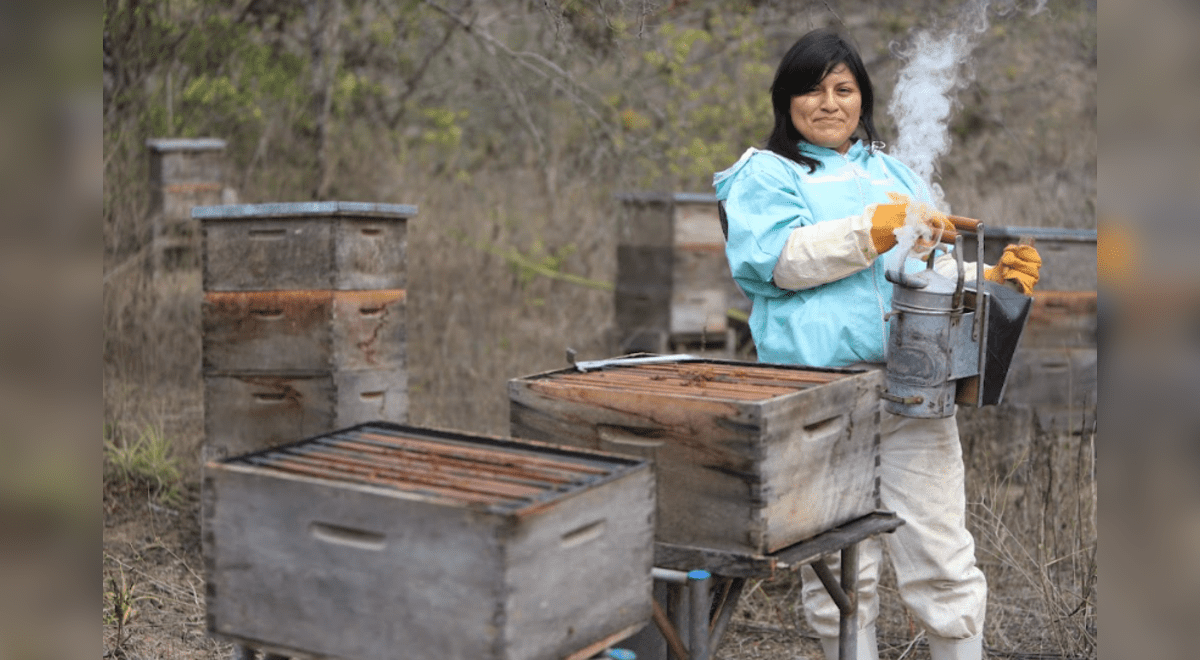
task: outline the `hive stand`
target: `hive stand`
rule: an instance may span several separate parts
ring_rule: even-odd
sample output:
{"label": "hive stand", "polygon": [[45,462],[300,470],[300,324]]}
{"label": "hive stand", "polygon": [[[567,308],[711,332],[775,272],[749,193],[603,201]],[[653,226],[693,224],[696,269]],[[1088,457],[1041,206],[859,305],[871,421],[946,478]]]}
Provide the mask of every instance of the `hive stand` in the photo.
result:
{"label": "hive stand", "polygon": [[[809,563],[840,610],[839,660],[856,658],[858,543],[872,536],[892,532],[904,523],[894,512],[877,511],[768,555],[749,555],[656,542],[654,576],[656,580],[653,627],[648,626],[624,643],[641,660],[708,660],[719,645],[740,598],[747,579],[768,577],[780,570],[792,570]],[[841,554],[841,576],[835,577],[823,558],[836,552]],[[667,609],[660,603],[665,592]]]}

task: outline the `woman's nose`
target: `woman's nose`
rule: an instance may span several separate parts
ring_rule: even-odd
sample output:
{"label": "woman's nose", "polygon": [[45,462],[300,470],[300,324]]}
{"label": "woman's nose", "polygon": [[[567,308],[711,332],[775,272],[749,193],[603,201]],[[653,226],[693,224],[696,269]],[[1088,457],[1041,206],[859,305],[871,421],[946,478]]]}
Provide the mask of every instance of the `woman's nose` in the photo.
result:
{"label": "woman's nose", "polygon": [[829,90],[821,95],[821,101],[820,105],[821,109],[833,111],[837,109],[838,105],[836,101],[835,93],[833,90]]}

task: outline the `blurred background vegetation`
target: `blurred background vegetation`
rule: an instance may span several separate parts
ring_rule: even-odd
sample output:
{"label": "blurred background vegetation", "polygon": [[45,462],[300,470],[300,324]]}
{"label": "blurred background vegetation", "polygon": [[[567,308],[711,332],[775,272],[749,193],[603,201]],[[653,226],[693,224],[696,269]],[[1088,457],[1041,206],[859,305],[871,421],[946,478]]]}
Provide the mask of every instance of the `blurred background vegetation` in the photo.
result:
{"label": "blurred background vegetation", "polygon": [[[857,42],[877,87],[876,117],[885,141],[896,138],[886,105],[901,62],[894,54],[914,32],[949,20],[960,6],[956,1],[578,0],[171,0],[107,0],[104,15],[104,101],[105,419],[118,436],[157,420],[195,449],[199,416],[199,285],[194,272],[153,280],[145,269],[148,234],[147,138],[212,137],[227,140],[227,184],[246,203],[320,199],[416,204],[420,211],[409,227],[409,322],[411,422],[493,432],[506,430],[505,379],[562,364],[565,347],[596,358],[610,350],[612,292],[577,281],[613,282],[620,191],[711,192],[711,175],[763,140],[771,122],[768,87],[780,55],[807,29],[833,25]],[[1095,227],[1096,18],[1094,2],[1054,0],[1042,10],[998,0],[990,4],[990,29],[980,36],[950,126],[954,147],[940,164],[940,182],[954,211],[1003,226]],[[543,277],[550,270],[583,280]]]}

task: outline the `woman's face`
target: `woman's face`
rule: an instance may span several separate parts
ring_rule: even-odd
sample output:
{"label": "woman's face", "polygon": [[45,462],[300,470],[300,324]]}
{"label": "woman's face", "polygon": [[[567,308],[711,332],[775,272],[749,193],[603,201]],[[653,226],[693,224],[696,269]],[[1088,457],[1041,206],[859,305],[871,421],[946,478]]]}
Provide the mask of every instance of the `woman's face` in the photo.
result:
{"label": "woman's face", "polygon": [[861,113],[862,99],[861,92],[851,71],[844,63],[839,63],[809,92],[792,97],[790,108],[790,114],[793,124],[802,137],[812,144],[833,149],[843,154],[849,149],[851,137],[858,125]]}

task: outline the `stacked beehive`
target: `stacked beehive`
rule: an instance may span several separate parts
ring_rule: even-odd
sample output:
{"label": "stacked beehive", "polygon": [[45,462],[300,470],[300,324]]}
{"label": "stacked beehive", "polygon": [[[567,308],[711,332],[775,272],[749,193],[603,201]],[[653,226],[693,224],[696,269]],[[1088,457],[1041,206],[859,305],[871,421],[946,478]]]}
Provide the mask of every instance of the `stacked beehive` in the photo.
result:
{"label": "stacked beehive", "polygon": [[660,353],[682,348],[731,347],[732,339],[726,313],[730,307],[748,309],[748,302],[732,280],[725,256],[716,197],[710,194],[629,193],[618,196],[623,208],[618,240],[616,293],[614,301],[618,351],[622,353],[644,351]]}
{"label": "stacked beehive", "polygon": [[343,202],[318,202],[195,207],[191,215],[201,221],[203,238],[203,369],[205,384],[205,461],[257,450],[366,421],[406,422],[408,408],[405,339],[406,277],[406,222],[417,213],[414,206]]}
{"label": "stacked beehive", "polygon": [[152,236],[152,265],[155,275],[174,268],[195,268],[198,264],[199,239],[189,215],[194,206],[221,204],[225,195],[224,178],[224,152],[226,145],[225,140],[210,138],[185,139],[171,138],[148,139],[146,145],[149,151],[150,217]]}

